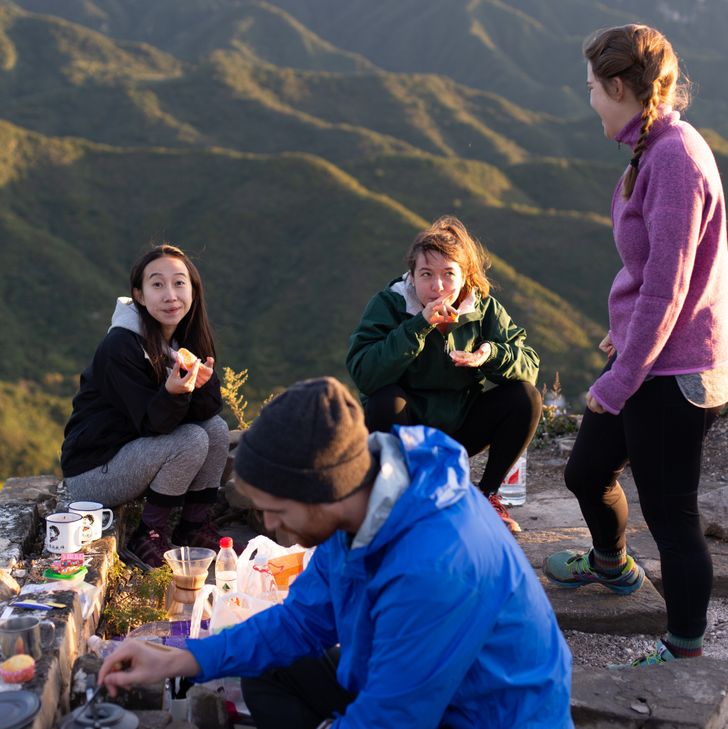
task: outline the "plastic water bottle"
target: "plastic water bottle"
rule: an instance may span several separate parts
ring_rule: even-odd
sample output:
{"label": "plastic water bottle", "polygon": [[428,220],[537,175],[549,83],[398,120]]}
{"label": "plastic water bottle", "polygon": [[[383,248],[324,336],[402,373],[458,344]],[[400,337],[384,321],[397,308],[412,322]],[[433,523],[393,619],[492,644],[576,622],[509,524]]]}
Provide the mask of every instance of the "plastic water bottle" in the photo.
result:
{"label": "plastic water bottle", "polygon": [[523,505],[526,500],[526,485],[527,455],[525,451],[508,472],[504,480],[499,489],[499,494],[504,505],[511,506],[516,506]]}
{"label": "plastic water bottle", "polygon": [[231,537],[222,537],[219,542],[220,550],[217,556],[215,564],[215,577],[218,594],[222,596],[237,591],[237,562],[238,558],[233,548],[233,541]]}

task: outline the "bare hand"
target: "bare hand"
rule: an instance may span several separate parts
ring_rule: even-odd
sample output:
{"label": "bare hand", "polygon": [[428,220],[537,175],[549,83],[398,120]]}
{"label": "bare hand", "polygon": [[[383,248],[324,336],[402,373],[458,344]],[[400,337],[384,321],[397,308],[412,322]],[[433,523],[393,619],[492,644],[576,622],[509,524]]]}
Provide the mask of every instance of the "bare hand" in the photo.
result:
{"label": "bare hand", "polygon": [[492,347],[491,342],[484,342],[477,350],[470,352],[457,350],[450,352],[450,356],[455,365],[459,367],[479,367],[487,361],[491,355]]}
{"label": "bare hand", "polygon": [[192,654],[185,650],[128,638],[110,655],[103,662],[97,680],[106,686],[111,697],[115,697],[120,689],[126,690],[136,685],[145,685],[171,676],[196,676],[200,671],[200,667]]}
{"label": "bare hand", "polygon": [[165,383],[165,387],[170,394],[176,395],[189,393],[194,390],[196,381],[201,364],[202,363],[198,360],[183,378],[180,373],[180,361],[176,360],[173,368]]}
{"label": "bare hand", "polygon": [[616,353],[616,349],[612,343],[609,331],[599,345],[599,349],[607,354],[608,358],[610,358]]}
{"label": "bare hand", "polygon": [[424,308],[422,314],[429,324],[434,325],[448,323],[452,323],[458,319],[458,311],[451,305],[454,299],[456,294],[452,293],[430,302]]}
{"label": "bare hand", "polygon": [[586,404],[589,410],[597,414],[603,414],[607,412],[591,394],[592,393],[587,393]]}
{"label": "bare hand", "polygon": [[205,362],[199,364],[199,369],[195,383],[195,388],[200,388],[208,382],[213,373],[214,363],[214,359],[208,356]]}

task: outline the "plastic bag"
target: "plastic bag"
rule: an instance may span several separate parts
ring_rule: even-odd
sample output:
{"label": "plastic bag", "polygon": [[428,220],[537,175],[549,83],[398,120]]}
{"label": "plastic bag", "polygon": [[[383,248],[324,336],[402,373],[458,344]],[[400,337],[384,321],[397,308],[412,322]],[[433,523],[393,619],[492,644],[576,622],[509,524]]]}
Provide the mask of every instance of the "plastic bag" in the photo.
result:
{"label": "plastic bag", "polygon": [[[304,548],[299,545],[284,547],[262,535],[250,540],[238,559],[237,572],[237,592],[221,595],[214,585],[204,585],[194,603],[191,620],[190,637],[195,638],[200,637],[201,621],[209,615],[210,619],[209,633],[216,633],[229,626],[242,622],[257,613],[283,601],[290,584],[308,563],[314,550]],[[250,558],[255,552],[255,559]]]}
{"label": "plastic bag", "polygon": [[274,602],[257,599],[239,592],[220,594],[215,585],[206,584],[200,591],[193,606],[190,628],[190,638],[196,638],[201,637],[201,623],[207,611],[210,615],[209,634],[215,634],[226,628],[244,621],[253,615],[272,606]]}
{"label": "plastic bag", "polygon": [[[255,571],[260,571],[264,559],[267,564],[267,570],[273,577],[281,598],[285,596],[291,583],[305,567],[313,554],[314,549],[305,549],[297,544],[290,547],[283,547],[267,537],[261,535],[250,540],[238,559],[237,569],[238,573],[237,585],[240,592],[255,597],[266,597],[260,594],[261,581]],[[255,552],[255,560],[250,559]]]}

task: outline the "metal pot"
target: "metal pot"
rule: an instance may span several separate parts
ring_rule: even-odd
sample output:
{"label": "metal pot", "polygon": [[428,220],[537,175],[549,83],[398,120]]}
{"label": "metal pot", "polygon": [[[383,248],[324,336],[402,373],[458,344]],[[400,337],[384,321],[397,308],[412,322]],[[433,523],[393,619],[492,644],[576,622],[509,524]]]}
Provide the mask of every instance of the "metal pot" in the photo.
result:
{"label": "metal pot", "polygon": [[76,709],[61,720],[58,729],[136,729],[139,725],[139,718],[134,714],[115,704],[107,703],[98,703],[95,708],[83,706]]}

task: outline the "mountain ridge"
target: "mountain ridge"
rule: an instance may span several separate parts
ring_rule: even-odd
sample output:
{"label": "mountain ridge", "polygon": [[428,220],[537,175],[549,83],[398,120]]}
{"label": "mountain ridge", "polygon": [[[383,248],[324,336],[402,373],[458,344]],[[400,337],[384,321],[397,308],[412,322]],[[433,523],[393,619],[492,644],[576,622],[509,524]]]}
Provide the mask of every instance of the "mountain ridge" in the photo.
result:
{"label": "mountain ridge", "polygon": [[[598,120],[586,103],[581,40],[594,27],[637,17],[665,19],[644,0],[611,4],[578,0],[453,0],[448,14],[437,0],[404,0],[400,3],[317,0],[125,0],[22,0],[0,4],[0,319],[7,355],[0,363],[0,377],[9,388],[31,378],[42,391],[48,377],[76,377],[106,329],[116,296],[126,294],[128,267],[150,238],[172,240],[194,254],[205,279],[222,365],[250,371],[249,399],[254,403],[293,380],[326,373],[343,377],[347,339],[369,297],[404,270],[403,253],[416,231],[444,213],[457,214],[491,251],[496,293],[542,355],[541,383],[550,384],[558,369],[566,393],[573,399],[591,382],[603,362],[596,346],[606,328],[606,295],[619,265],[609,226],[609,199],[629,155],[602,140]],[[706,93],[687,116],[705,132],[724,172],[728,171],[728,81],[720,70],[727,54],[715,42],[728,26],[728,9],[707,1],[666,22]]]}

